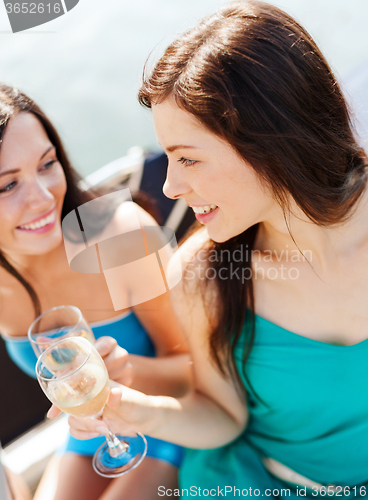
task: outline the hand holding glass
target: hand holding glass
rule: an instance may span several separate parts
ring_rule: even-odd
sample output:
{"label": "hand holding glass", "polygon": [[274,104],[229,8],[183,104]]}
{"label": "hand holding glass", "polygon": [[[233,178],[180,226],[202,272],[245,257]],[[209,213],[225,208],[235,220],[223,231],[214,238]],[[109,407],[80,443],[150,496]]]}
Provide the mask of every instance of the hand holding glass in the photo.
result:
{"label": "hand holding glass", "polygon": [[83,316],[81,312],[77,307],[69,305],[63,305],[51,309],[45,312],[36,318],[30,326],[28,330],[28,337],[32,347],[37,357],[38,357],[51,345],[60,340],[67,337],[74,337],[81,336],[94,343],[95,339],[92,331],[88,323]]}
{"label": "hand holding glass", "polygon": [[[36,367],[37,378],[46,396],[60,409],[66,413],[80,417],[97,417],[101,415],[109,394],[109,379],[107,370],[103,361],[99,354],[90,342],[81,337],[71,337],[63,339],[52,345],[42,353],[38,360]],[[141,463],[146,453],[147,445],[144,436],[140,434],[134,437],[123,437],[122,441],[110,431],[105,442],[97,451],[93,459],[93,467],[98,474],[107,477],[116,477],[124,474]]]}

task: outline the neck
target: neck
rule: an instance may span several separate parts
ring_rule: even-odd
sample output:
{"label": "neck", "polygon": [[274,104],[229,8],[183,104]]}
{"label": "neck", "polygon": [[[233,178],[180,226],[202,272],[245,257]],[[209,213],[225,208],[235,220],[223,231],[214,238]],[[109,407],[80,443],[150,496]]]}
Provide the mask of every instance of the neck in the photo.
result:
{"label": "neck", "polygon": [[286,249],[304,252],[308,250],[308,254],[313,256],[313,268],[316,262],[322,271],[335,262],[351,256],[359,247],[368,242],[368,189],[366,189],[347,220],[342,223],[329,226],[320,226],[310,221],[302,211],[294,204],[290,214],[286,220],[281,208],[277,207],[266,220],[262,221],[257,237],[256,248],[262,251],[270,251],[278,253]]}
{"label": "neck", "polygon": [[60,264],[66,262],[65,250],[62,242],[57,247],[50,252],[40,255],[30,255],[8,254],[4,253],[5,257],[10,264],[22,274],[25,274],[36,278],[40,276],[55,274],[60,267]]}

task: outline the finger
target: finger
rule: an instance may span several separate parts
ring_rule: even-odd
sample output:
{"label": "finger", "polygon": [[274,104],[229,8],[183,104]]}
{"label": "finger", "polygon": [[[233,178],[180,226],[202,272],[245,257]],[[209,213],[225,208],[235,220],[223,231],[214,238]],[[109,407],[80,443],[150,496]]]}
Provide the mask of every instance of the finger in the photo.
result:
{"label": "finger", "polygon": [[47,413],[47,417],[51,419],[56,418],[61,412],[62,414],[61,410],[54,405],[52,405],[50,409],[49,409]]}
{"label": "finger", "polygon": [[109,381],[110,389],[110,390],[114,388],[118,388],[122,389],[121,383],[120,385],[119,383],[115,381],[110,379]]}
{"label": "finger", "polygon": [[118,410],[121,402],[122,394],[122,389],[117,387],[110,390],[109,397],[107,402],[107,406],[114,410]]}
{"label": "finger", "polygon": [[87,439],[91,439],[95,437],[100,436],[100,432],[97,429],[97,427],[101,426],[101,422],[97,422],[95,419],[89,418],[85,418],[69,416],[68,421],[70,428],[70,434],[74,437],[78,439],[86,440]]}
{"label": "finger", "polygon": [[124,366],[124,364],[128,362],[129,358],[129,355],[127,351],[123,348],[117,345],[108,353],[108,354],[104,356],[104,361],[106,365],[106,366],[110,366],[111,368]]}
{"label": "finger", "polygon": [[106,337],[101,337],[97,339],[94,345],[94,346],[101,356],[102,357],[104,357],[108,355],[114,350],[117,345],[117,340],[111,337],[105,336]]}
{"label": "finger", "polygon": [[98,433],[97,427],[101,426],[101,421],[94,418],[86,417],[79,417],[69,416],[68,421],[70,428],[77,430],[77,431],[90,432]]}
{"label": "finger", "polygon": [[115,434],[115,435],[126,436],[132,436],[132,437],[136,436],[138,430],[136,427],[126,423],[122,421],[115,422],[114,420],[106,419],[106,423],[108,424],[109,430]]}
{"label": "finger", "polygon": [[70,428],[70,434],[77,439],[82,440],[86,440],[95,438],[100,436],[102,435],[97,432],[90,432],[82,431],[72,428]]}
{"label": "finger", "polygon": [[109,374],[109,378],[110,378],[125,386],[131,387],[130,386],[132,385],[133,381],[133,365],[129,362],[127,362],[124,367],[118,366],[116,366],[110,369],[108,369]]}

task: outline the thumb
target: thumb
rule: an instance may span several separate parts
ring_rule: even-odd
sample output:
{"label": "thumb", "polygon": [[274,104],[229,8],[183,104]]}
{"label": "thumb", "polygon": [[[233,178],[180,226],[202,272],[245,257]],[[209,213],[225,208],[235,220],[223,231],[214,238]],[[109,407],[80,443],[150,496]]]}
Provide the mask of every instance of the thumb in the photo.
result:
{"label": "thumb", "polygon": [[118,410],[120,405],[122,394],[122,389],[120,388],[114,388],[110,390],[109,397],[107,402],[107,406],[114,410]]}
{"label": "thumb", "polygon": [[106,336],[105,337],[101,337],[97,339],[94,345],[94,346],[101,356],[101,357],[105,357],[117,346],[117,342],[114,338]]}
{"label": "thumb", "polygon": [[58,416],[61,412],[61,410],[54,405],[52,405],[52,406],[47,413],[47,417],[51,419],[52,419]]}

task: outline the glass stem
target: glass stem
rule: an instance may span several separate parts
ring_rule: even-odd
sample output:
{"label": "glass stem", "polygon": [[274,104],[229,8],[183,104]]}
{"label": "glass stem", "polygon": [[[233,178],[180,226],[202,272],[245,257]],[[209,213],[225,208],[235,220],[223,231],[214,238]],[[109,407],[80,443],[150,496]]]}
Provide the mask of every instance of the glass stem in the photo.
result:
{"label": "glass stem", "polygon": [[112,458],[115,458],[119,456],[127,451],[129,447],[127,443],[120,441],[110,430],[106,436],[106,440],[109,448],[109,453]]}

